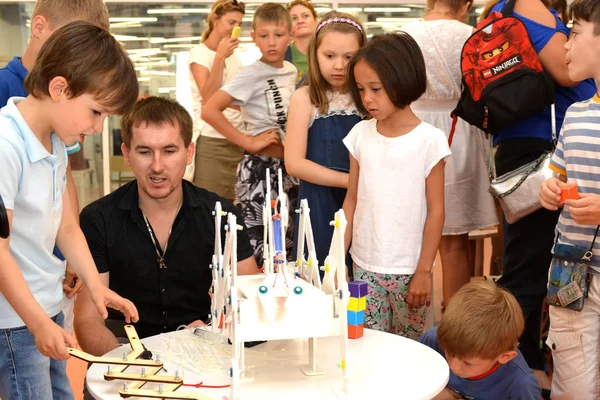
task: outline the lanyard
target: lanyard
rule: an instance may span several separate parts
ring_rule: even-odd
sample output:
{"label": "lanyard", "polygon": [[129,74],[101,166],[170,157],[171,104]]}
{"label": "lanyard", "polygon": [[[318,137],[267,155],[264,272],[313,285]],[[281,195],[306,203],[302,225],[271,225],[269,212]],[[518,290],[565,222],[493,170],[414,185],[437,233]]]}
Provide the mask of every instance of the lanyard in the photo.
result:
{"label": "lanyard", "polygon": [[[146,216],[142,211],[143,218],[144,220],[157,255],[157,261],[160,269],[165,269],[167,268],[164,257],[166,253],[168,246],[169,240],[172,230],[172,226],[170,228],[166,243],[165,242],[165,247],[162,252],[158,244],[158,239],[156,238],[154,233]],[[183,195],[182,197],[174,219],[175,220],[182,206],[183,200]]]}

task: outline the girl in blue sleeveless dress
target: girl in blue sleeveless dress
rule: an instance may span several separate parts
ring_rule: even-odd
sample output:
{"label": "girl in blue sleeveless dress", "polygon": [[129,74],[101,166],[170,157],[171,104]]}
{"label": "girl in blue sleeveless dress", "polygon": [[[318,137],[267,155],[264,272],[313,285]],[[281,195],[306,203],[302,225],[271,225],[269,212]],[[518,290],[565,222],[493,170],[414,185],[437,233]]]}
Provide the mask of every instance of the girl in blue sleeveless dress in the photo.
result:
{"label": "girl in blue sleeveless dress", "polygon": [[[309,71],[305,86],[297,90],[292,97],[288,113],[288,127],[285,150],[285,163],[288,173],[301,179],[298,200],[307,199],[309,207],[316,252],[319,265],[323,265],[329,251],[333,230],[329,224],[335,213],[342,207],[348,186],[349,154],[342,141],[355,124],[359,122],[362,118],[353,103],[346,85],[347,64],[356,51],[366,43],[366,37],[360,23],[350,15],[333,11],[324,16],[317,28],[309,46]],[[295,257],[298,240],[295,240],[293,257]],[[298,223],[295,236],[298,236]]]}

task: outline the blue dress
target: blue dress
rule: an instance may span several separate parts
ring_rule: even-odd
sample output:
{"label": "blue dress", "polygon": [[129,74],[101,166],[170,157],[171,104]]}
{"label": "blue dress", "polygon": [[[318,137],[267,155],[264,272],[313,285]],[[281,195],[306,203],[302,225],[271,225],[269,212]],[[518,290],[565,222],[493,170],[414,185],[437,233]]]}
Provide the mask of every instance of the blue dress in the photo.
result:
{"label": "blue dress", "polygon": [[[317,109],[314,110],[314,118],[308,130],[306,158],[318,164],[334,170],[349,173],[349,153],[342,141],[350,131],[363,117],[356,109],[349,94],[339,94],[335,93],[330,96],[331,100],[328,113],[324,115],[319,113]],[[319,266],[324,265],[325,258],[328,256],[333,232],[333,227],[329,225],[337,211],[342,208],[346,193],[346,189],[322,186],[301,180],[299,187],[298,206],[301,199],[307,199],[310,210],[310,217]],[[297,248],[299,220],[297,220],[293,254],[295,260]],[[307,245],[304,252],[307,253]]]}

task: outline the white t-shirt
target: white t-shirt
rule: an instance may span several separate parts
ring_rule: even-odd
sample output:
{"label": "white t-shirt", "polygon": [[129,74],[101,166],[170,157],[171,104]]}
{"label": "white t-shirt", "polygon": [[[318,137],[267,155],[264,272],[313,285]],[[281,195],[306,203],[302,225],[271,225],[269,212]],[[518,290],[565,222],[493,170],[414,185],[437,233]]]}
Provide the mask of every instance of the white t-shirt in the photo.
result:
{"label": "white t-shirt", "polygon": [[[192,105],[194,113],[194,141],[201,135],[216,138],[225,139],[222,135],[208,124],[201,119],[202,97],[194,78],[190,67],[190,82],[192,93]],[[190,66],[194,63],[203,66],[211,72],[216,52],[211,50],[204,44],[201,44],[191,49],[188,63]],[[225,68],[223,73],[222,86],[232,80],[242,67],[240,59],[236,54],[233,54],[225,60]],[[238,129],[243,130],[242,112],[228,108],[224,110],[224,114],[234,127]]]}
{"label": "white t-shirt", "polygon": [[357,265],[369,272],[391,274],[414,274],[419,260],[427,212],[426,191],[426,180],[431,170],[438,162],[451,154],[445,134],[440,130],[424,122],[407,134],[390,139],[377,132],[377,119],[358,122],[343,141],[360,166],[356,209],[354,213],[351,252],[352,258]]}
{"label": "white t-shirt", "polygon": [[242,68],[233,79],[221,88],[235,99],[233,104],[243,106],[243,118],[247,125],[247,135],[255,136],[269,129],[279,128],[282,142],[285,138],[285,131],[288,109],[291,96],[295,89],[295,82],[297,75],[297,68],[285,60],[282,68],[277,68],[266,64],[259,60],[249,66]]}

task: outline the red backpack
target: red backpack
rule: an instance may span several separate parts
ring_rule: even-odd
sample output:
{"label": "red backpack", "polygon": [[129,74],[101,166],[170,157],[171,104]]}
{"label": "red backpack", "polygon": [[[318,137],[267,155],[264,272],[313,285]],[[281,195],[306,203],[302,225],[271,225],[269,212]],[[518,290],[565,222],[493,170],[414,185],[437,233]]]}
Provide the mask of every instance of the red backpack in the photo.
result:
{"label": "red backpack", "polygon": [[462,50],[461,63],[463,91],[456,108],[452,113],[453,118],[458,117],[490,134],[495,134],[498,130],[506,128],[529,117],[554,103],[554,88],[552,80],[544,70],[524,25],[518,18],[512,16],[516,0],[508,0],[502,12],[494,12],[478,25],[478,29],[465,43]]}

